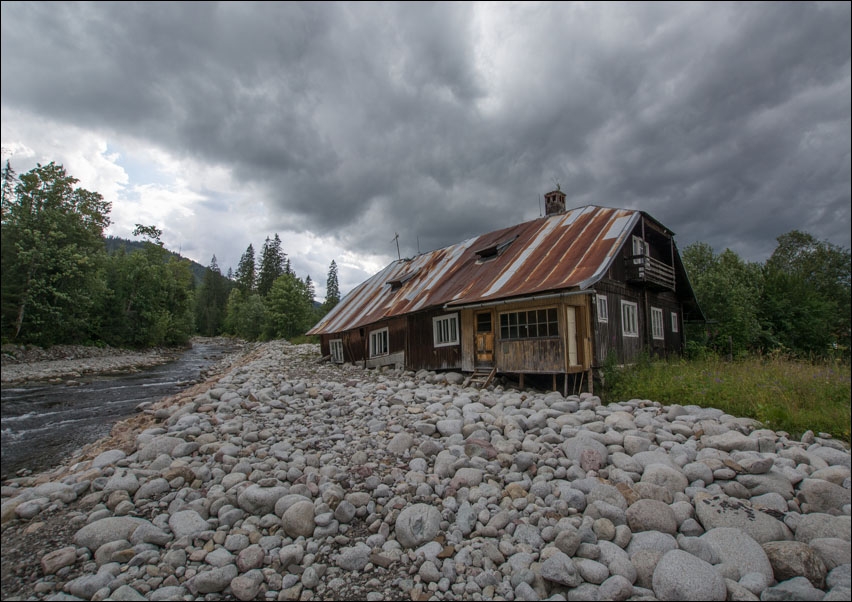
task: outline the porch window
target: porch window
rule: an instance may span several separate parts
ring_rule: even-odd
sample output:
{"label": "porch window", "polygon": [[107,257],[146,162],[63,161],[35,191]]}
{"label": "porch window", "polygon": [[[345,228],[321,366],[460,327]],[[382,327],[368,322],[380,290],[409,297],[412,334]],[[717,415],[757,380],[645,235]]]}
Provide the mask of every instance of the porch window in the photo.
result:
{"label": "porch window", "polygon": [[374,331],[370,333],[370,340],[369,349],[371,358],[382,356],[388,354],[388,328]]}
{"label": "porch window", "polygon": [[502,340],[553,337],[558,336],[558,324],[556,308],[543,309],[500,314],[500,335]]}
{"label": "porch window", "polygon": [[458,314],[451,314],[433,318],[434,347],[438,347],[455,345],[459,344]]}
{"label": "porch window", "polygon": [[343,363],[344,359],[343,354],[343,344],[341,339],[336,339],[329,342],[330,348],[331,361],[334,363]]}
{"label": "porch window", "polygon": [[624,337],[638,337],[638,319],[637,302],[621,301],[622,332]]}
{"label": "porch window", "polygon": [[646,255],[647,251],[647,246],[645,241],[641,237],[633,235],[632,240],[632,246],[633,256],[642,256]]}
{"label": "porch window", "polygon": [[679,325],[678,316],[677,312],[671,312],[671,329],[673,333],[675,333],[679,332]]}
{"label": "porch window", "polygon": [[606,295],[596,295],[597,305],[597,316],[598,322],[603,323],[608,323],[608,303]]}
{"label": "porch window", "polygon": [[660,340],[664,339],[663,314],[662,309],[653,307],[651,309],[651,315],[652,337],[654,339]]}

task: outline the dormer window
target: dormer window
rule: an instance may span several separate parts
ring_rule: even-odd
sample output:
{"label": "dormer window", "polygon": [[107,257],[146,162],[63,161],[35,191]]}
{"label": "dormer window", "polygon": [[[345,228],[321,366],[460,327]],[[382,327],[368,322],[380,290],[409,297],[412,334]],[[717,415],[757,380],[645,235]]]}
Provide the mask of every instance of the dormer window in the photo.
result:
{"label": "dormer window", "polygon": [[405,283],[413,278],[418,272],[418,270],[413,271],[394,279],[387,282],[391,286],[391,290],[395,291],[401,288]]}
{"label": "dormer window", "polygon": [[483,262],[499,256],[512,244],[517,237],[517,234],[515,237],[474,251],[478,258],[478,262]]}

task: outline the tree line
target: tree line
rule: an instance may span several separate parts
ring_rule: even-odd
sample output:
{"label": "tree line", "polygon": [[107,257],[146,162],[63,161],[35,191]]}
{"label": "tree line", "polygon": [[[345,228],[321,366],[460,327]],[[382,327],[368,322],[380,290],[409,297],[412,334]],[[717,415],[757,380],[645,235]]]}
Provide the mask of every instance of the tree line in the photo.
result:
{"label": "tree line", "polygon": [[[39,344],[82,343],[142,347],[185,344],[191,335],[231,335],[250,340],[299,337],[340,301],[336,262],[329,265],[325,304],[316,304],[312,278],[296,276],[278,234],[265,240],[258,255],[249,243],[235,271],[223,275],[214,256],[197,286],[188,261],[164,249],[157,227],[138,225],[134,235],[145,238],[142,250],[129,252],[120,247],[107,254],[104,236],[112,206],[99,194],[73,186],[78,182],[58,164],[40,165],[18,178],[7,161],[2,173],[2,281],[0,285],[0,332],[3,342]],[[850,272],[850,251],[796,230],[778,237],[776,250],[765,263],[746,262],[729,249],[717,254],[708,244],[699,242],[686,247],[681,255],[691,284],[708,323],[687,324],[687,352],[693,356],[709,352],[737,356],[753,353],[782,353],[805,358],[839,357],[848,361],[850,353]]]}
{"label": "tree line", "polygon": [[0,287],[0,334],[3,342],[48,346],[56,344],[105,344],[121,347],[145,347],[186,344],[192,335],[232,335],[251,340],[295,337],[303,334],[340,300],[335,261],[329,266],[326,302],[318,306],[310,275],[302,279],[294,273],[277,234],[265,240],[256,271],[252,244],[246,251],[235,274],[222,275],[214,255],[198,286],[189,261],[165,249],[158,228],[137,224],[134,236],[144,237],[143,249],[129,252],[121,246],[108,254],[103,232],[110,223],[111,204],[98,193],[75,187],[78,180],[54,163],[40,165],[18,178],[7,160],[2,173],[2,281]]}
{"label": "tree line", "polygon": [[751,354],[780,353],[802,359],[835,358],[850,361],[850,314],[852,261],[849,250],[816,238],[805,232],[794,230],[777,238],[777,248],[764,263],[744,261],[729,248],[717,255],[707,243],[693,243],[684,249],[682,259],[699,304],[708,320],[706,324],[687,325],[687,351],[693,355],[708,352],[736,357]]}

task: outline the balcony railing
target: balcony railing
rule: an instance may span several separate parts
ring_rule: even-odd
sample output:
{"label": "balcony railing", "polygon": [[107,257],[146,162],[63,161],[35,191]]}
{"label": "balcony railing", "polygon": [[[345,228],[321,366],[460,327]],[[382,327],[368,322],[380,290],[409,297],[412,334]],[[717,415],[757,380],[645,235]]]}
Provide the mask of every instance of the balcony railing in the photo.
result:
{"label": "balcony railing", "polygon": [[629,283],[640,284],[672,290],[675,290],[675,273],[674,268],[650,257],[643,255],[635,255],[625,260],[626,278]]}

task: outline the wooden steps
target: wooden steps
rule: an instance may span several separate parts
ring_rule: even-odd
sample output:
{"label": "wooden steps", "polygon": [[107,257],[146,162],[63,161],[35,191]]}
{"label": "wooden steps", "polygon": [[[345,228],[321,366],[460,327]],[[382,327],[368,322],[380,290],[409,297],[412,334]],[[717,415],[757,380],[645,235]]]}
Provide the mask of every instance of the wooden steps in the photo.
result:
{"label": "wooden steps", "polygon": [[497,372],[497,367],[492,368],[477,368],[465,382],[465,386],[470,386],[481,389],[485,388],[490,384]]}

